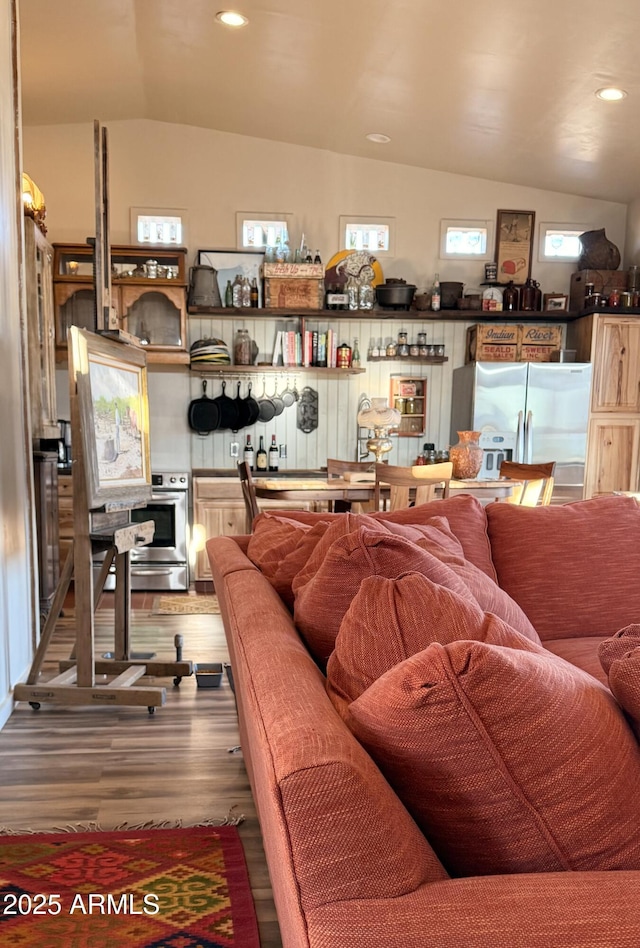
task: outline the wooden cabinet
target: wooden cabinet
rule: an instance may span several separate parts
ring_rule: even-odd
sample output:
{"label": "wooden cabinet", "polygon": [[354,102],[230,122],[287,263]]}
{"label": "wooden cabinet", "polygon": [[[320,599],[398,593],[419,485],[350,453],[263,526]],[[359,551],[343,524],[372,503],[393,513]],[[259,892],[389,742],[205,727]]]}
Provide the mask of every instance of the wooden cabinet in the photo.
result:
{"label": "wooden cabinet", "polygon": [[[112,247],[111,256],[112,282],[112,301],[122,329],[138,337],[147,348],[149,362],[188,363],[188,347],[186,313],[185,248],[120,247]],[[54,244],[54,275],[55,321],[56,346],[61,353],[66,352],[68,328],[73,325],[92,330],[96,328],[95,306],[92,280],[93,248],[89,245]]]}
{"label": "wooden cabinet", "polygon": [[29,391],[32,437],[37,444],[42,440],[58,438],[55,380],[55,346],[54,309],[52,283],[52,264],[53,250],[32,218],[25,216],[25,281],[29,374]]}
{"label": "wooden cabinet", "polygon": [[638,491],[640,483],[640,316],[594,313],[580,318],[569,324],[567,334],[569,347],[576,349],[576,361],[592,361],[593,371],[585,475],[584,498],[619,490]]}
{"label": "wooden cabinet", "polygon": [[401,411],[402,417],[397,432],[398,437],[424,437],[426,424],[426,396],[427,380],[422,378],[409,377],[401,375],[392,375],[390,381],[390,406],[394,407]]}
{"label": "wooden cabinet", "polygon": [[[207,539],[216,536],[246,534],[247,530],[246,510],[238,477],[193,477],[193,523],[202,526]],[[297,509],[314,510],[314,502],[274,501],[260,499],[258,503],[261,511],[271,509]],[[197,553],[194,578],[196,582],[211,582],[212,578],[206,548]]]}

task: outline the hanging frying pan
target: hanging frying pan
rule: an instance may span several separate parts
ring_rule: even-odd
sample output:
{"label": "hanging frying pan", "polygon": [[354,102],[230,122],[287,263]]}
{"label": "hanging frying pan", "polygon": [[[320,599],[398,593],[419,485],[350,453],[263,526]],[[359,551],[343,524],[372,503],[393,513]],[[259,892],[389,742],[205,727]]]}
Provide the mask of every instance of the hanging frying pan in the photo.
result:
{"label": "hanging frying pan", "polygon": [[188,423],[191,429],[201,435],[206,435],[216,430],[219,426],[220,415],[218,406],[215,399],[209,398],[206,393],[207,385],[207,380],[202,380],[202,396],[191,401],[188,410]]}
{"label": "hanging frying pan", "polygon": [[259,420],[265,422],[271,421],[275,415],[275,406],[272,400],[266,396],[266,381],[263,377],[263,391],[262,395],[258,401],[259,407]]}
{"label": "hanging frying pan", "polygon": [[258,421],[260,413],[260,407],[258,401],[252,396],[252,383],[248,382],[248,392],[245,397],[245,401],[248,406],[248,417],[247,426],[250,426],[254,424]]}
{"label": "hanging frying pan", "polygon": [[218,430],[222,430],[226,429],[237,430],[237,409],[234,400],[226,395],[226,382],[222,380],[222,393],[213,400],[217,404],[219,411],[219,419]]}
{"label": "hanging frying pan", "polygon": [[274,388],[274,394],[271,399],[274,405],[275,411],[275,415],[277,416],[281,415],[284,410],[285,405],[283,400],[278,394],[278,390],[277,379]]}
{"label": "hanging frying pan", "polygon": [[283,402],[285,407],[291,407],[296,400],[294,390],[289,388],[289,379],[287,379],[287,386],[281,396]]}
{"label": "hanging frying pan", "polygon": [[249,425],[249,407],[245,399],[240,397],[241,381],[237,381],[237,392],[234,403],[236,409],[237,423],[237,427],[232,430],[236,431]]}

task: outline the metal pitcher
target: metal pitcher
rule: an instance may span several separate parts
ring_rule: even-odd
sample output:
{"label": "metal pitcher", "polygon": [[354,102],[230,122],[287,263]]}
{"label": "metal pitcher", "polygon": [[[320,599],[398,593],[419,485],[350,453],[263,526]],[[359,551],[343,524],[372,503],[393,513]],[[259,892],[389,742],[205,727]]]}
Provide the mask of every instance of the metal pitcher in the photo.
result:
{"label": "metal pitcher", "polygon": [[217,271],[211,266],[195,266],[190,268],[189,275],[190,284],[188,296],[188,307],[205,307],[214,308],[223,307],[217,277]]}

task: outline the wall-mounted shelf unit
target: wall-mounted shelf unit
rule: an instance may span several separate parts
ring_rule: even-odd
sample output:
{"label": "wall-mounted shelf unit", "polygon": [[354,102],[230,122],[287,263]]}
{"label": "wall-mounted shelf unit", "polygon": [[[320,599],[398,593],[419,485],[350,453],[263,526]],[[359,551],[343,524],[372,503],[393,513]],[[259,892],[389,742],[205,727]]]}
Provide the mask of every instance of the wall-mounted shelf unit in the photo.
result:
{"label": "wall-mounted shelf unit", "polygon": [[[435,312],[428,310],[398,310],[375,308],[369,311],[331,310],[300,310],[288,308],[212,307],[205,313],[201,312],[188,314],[195,318],[212,317],[232,319],[273,318],[303,318],[315,320],[361,320],[365,321],[392,320],[429,321],[496,321],[538,322],[542,321],[565,322],[577,319],[580,313],[554,310],[548,311],[505,311],[492,313],[481,310],[442,310]],[[639,309],[621,311],[627,314],[640,313]],[[612,311],[620,313],[620,309]]]}
{"label": "wall-mounted shelf unit", "polygon": [[306,374],[315,374],[338,378],[361,374],[367,371],[363,368],[333,368],[293,366],[251,365],[209,365],[200,363],[191,365],[191,371],[204,376],[218,376],[222,377],[269,374],[287,375]]}
{"label": "wall-mounted shelf unit", "polygon": [[389,356],[371,356],[367,357],[367,362],[398,362],[406,364],[410,363],[440,365],[449,361],[447,356],[437,357],[403,356]]}

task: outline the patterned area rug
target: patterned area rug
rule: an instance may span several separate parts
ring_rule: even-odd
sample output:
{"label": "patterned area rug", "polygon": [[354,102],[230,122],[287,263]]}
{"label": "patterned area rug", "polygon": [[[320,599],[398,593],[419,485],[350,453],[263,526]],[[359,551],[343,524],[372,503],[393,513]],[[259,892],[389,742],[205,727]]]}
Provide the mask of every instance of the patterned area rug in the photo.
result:
{"label": "patterned area rug", "polygon": [[0,836],[0,944],[29,948],[88,948],[93,945],[108,948],[259,948],[259,936],[241,840],[234,826],[179,829]]}
{"label": "patterned area rug", "polygon": [[153,604],[152,614],[156,615],[189,614],[219,614],[220,610],[217,596],[196,596],[186,595],[184,596],[161,596],[156,599]]}

